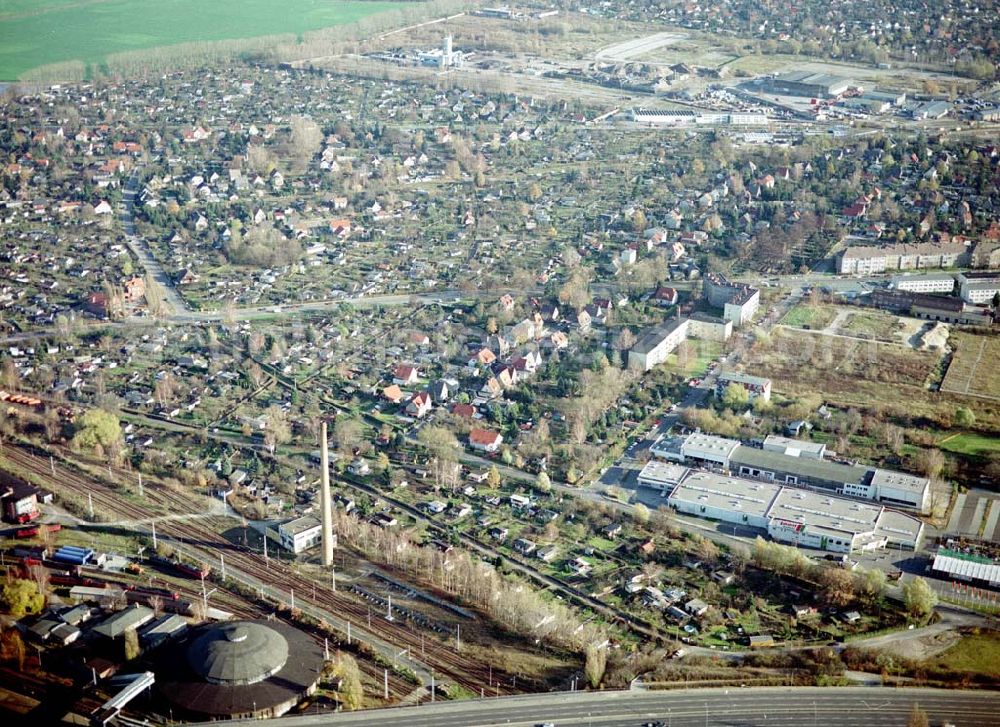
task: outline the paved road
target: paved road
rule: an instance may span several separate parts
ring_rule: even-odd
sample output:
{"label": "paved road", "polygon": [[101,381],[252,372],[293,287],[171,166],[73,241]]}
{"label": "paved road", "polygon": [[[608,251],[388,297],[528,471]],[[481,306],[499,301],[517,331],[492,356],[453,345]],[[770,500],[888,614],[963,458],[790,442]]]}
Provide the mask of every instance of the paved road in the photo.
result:
{"label": "paved road", "polygon": [[140,167],[136,167],[128,179],[123,190],[122,222],[128,246],[146,272],[160,285],[163,291],[163,297],[167,312],[179,313],[187,310],[187,305],[174,286],[173,282],[153,255],[146,240],[136,234],[133,213],[135,199],[141,187]]}
{"label": "paved road", "polygon": [[928,713],[932,726],[950,721],[962,727],[998,726],[997,708],[1000,692],[983,692],[916,689],[774,687],[770,688],[683,690],[666,692],[581,692],[442,703],[381,711],[283,718],[282,725],[378,725],[382,727],[459,727],[497,725],[529,726],[547,722],[563,727],[578,725],[591,727],[634,726],[659,720],[670,727],[725,726],[753,727],[770,725],[860,727],[905,725],[914,702]]}

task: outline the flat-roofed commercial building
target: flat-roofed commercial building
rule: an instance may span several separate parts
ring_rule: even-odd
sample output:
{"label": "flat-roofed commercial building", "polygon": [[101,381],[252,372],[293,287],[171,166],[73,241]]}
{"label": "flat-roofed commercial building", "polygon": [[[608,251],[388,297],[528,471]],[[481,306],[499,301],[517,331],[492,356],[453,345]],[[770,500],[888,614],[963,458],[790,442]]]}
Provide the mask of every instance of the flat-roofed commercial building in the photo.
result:
{"label": "flat-roofed commercial building", "polygon": [[848,464],[789,455],[784,453],[741,446],[730,456],[730,469],[737,475],[868,499],[914,508],[922,512],[927,510],[929,499],[929,481],[924,478],[858,464]]}
{"label": "flat-roofed commercial building", "polygon": [[775,93],[799,96],[821,98],[833,98],[841,95],[852,88],[858,88],[859,84],[854,79],[828,74],[801,70],[779,74],[768,80],[767,85],[768,89]]}
{"label": "flat-roofed commercial building", "polygon": [[682,449],[683,445],[688,436],[672,436],[664,434],[657,438],[650,448],[651,455],[659,459],[674,462],[684,462],[685,458]]}
{"label": "flat-roofed commercial building", "polygon": [[686,467],[676,464],[671,464],[653,459],[647,462],[637,477],[638,485],[658,489],[665,493],[669,493],[690,470]]}
{"label": "flat-roofed commercial building", "polygon": [[679,512],[709,519],[755,527],[766,530],[768,526],[768,512],[782,488],[772,484],[731,477],[703,471],[691,471],[673,491],[668,498],[668,504]]}
{"label": "flat-roofed commercial building", "polygon": [[831,491],[871,499],[873,494],[866,482],[870,469],[863,466],[789,456],[782,453],[741,446],[733,454],[730,467],[734,474],[742,476],[793,485]]}
{"label": "flat-roofed commercial building", "polygon": [[820,460],[824,459],[826,452],[826,444],[807,441],[775,435],[769,435],[764,439],[763,446],[764,451],[778,452],[785,455]]}
{"label": "flat-roofed commercial building", "polygon": [[713,465],[728,469],[731,455],[740,445],[740,441],[702,433],[693,433],[686,436],[680,444],[680,453],[684,462],[699,463]]}
{"label": "flat-roofed commercial building", "polygon": [[730,456],[741,444],[738,440],[696,432],[681,436],[662,436],[649,448],[654,457],[675,462],[693,464],[706,464],[724,469],[730,469]]}
{"label": "flat-roofed commercial building", "polygon": [[700,433],[694,433],[681,437],[662,436],[649,449],[653,456],[667,461],[692,465],[702,465],[730,471],[734,476],[884,502],[889,505],[908,507],[924,512],[928,509],[930,484],[927,478],[865,465],[836,462],[824,458],[825,447],[821,444],[774,436],[767,437],[763,449],[744,445],[738,440]]}
{"label": "flat-roofed commercial building", "polygon": [[640,107],[633,107],[630,112],[632,121],[649,125],[680,126],[709,125],[767,125],[769,120],[766,114],[755,112],[714,112],[696,111],[684,109],[648,109]]}
{"label": "flat-roofed commercial building", "polygon": [[889,540],[876,532],[878,520],[884,507],[798,489],[782,488],[768,513],[768,533],[776,540],[812,548],[842,552],[864,551],[886,546]]}
{"label": "flat-roofed commercial building", "polygon": [[830,551],[847,553],[891,546],[906,549],[917,549],[923,536],[923,523],[917,518],[874,504],[864,503],[842,497],[701,471],[693,471],[672,491],[667,503],[681,513],[765,530],[776,540],[794,545]]}
{"label": "flat-roofed commercial building", "polygon": [[930,485],[928,478],[908,474],[876,467],[871,477],[870,484],[874,489],[875,493],[874,498],[886,503],[914,508],[924,513],[929,509]]}

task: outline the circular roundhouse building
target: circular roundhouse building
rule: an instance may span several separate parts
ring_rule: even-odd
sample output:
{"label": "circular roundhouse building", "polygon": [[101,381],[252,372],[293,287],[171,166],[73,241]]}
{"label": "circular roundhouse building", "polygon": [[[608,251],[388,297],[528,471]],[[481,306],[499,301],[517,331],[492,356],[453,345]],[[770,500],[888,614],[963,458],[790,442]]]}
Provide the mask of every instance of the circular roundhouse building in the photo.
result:
{"label": "circular roundhouse building", "polygon": [[323,668],[323,649],[303,632],[278,621],[254,620],[205,625],[192,630],[188,636],[165,648],[156,671],[156,681],[160,694],[171,704],[174,711],[196,718],[208,720],[277,717],[315,691]]}

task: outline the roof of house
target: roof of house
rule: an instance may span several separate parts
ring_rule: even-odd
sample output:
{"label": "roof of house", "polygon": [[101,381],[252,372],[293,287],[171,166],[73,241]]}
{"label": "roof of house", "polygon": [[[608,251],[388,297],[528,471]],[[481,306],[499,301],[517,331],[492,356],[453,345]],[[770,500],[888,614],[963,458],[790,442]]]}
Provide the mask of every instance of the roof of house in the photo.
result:
{"label": "roof of house", "polygon": [[418,370],[414,367],[406,365],[398,365],[394,372],[394,378],[404,380],[408,380],[411,376],[415,376]]}
{"label": "roof of house", "polygon": [[487,445],[496,443],[496,442],[503,437],[497,432],[477,428],[473,428],[469,434],[469,439],[470,443]]}
{"label": "roof of house", "polygon": [[469,404],[457,403],[452,405],[450,410],[453,414],[467,418],[473,417],[476,411],[475,407]]}
{"label": "roof of house", "polygon": [[725,382],[747,384],[764,387],[771,383],[770,378],[756,376],[737,372],[722,372],[718,374],[717,381],[720,383]]}
{"label": "roof of house", "polygon": [[885,257],[897,255],[921,255],[958,254],[964,252],[966,248],[965,243],[942,243],[929,242],[912,244],[903,243],[883,246],[859,245],[849,245],[843,252],[843,259],[864,259]]}
{"label": "roof of house", "polygon": [[687,319],[672,319],[664,323],[649,329],[636,343],[631,350],[639,354],[648,354],[663,342],[667,337],[678,329],[688,324]]}

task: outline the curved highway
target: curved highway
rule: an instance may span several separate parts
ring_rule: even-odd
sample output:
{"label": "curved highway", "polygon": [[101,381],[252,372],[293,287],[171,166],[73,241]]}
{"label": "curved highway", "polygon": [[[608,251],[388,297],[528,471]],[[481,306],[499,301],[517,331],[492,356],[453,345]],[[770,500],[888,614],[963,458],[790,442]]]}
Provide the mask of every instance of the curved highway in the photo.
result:
{"label": "curved highway", "polygon": [[761,688],[695,689],[673,691],[577,692],[429,704],[413,707],[351,713],[307,715],[282,719],[282,725],[378,725],[382,727],[485,727],[504,725],[524,727],[547,723],[562,727],[634,727],[650,723],[671,727],[751,727],[781,725],[788,727],[904,727],[915,703],[928,714],[931,727],[953,722],[957,727],[994,727],[1000,724],[1000,692],[856,687],[830,688],[806,687],[765,687]]}

